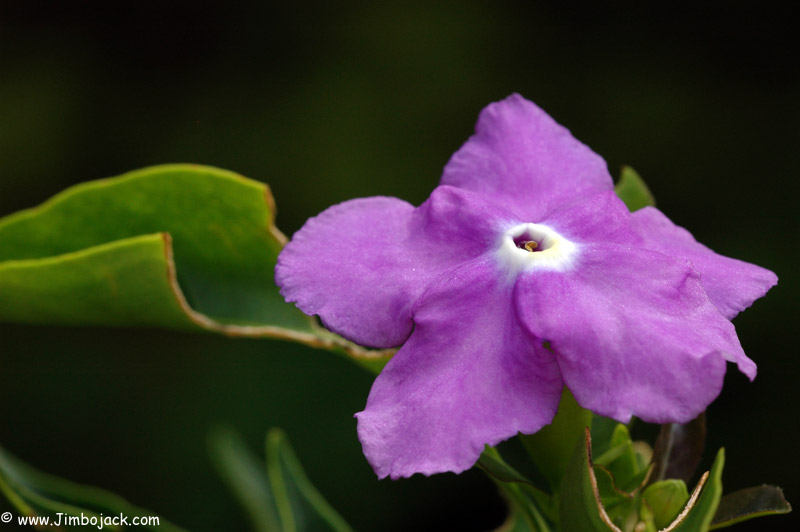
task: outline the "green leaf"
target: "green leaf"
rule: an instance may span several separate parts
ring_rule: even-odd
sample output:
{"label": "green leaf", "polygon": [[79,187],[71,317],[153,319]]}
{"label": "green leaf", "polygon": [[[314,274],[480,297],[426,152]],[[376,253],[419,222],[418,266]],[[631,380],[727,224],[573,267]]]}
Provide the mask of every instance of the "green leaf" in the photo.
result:
{"label": "green leaf", "polygon": [[[195,310],[211,318],[221,327],[228,323],[267,324],[294,330],[311,331],[311,322],[295,308],[286,304],[277,292],[270,275],[285,238],[273,225],[274,213],[273,201],[266,185],[218,169],[189,165],[169,165],[140,170],[115,178],[81,184],[62,193],[36,208],[14,214],[0,221],[0,261],[26,261],[48,259],[87,250],[119,241],[117,250],[132,238],[168,232],[173,242],[162,242],[162,247],[173,248],[183,294]],[[90,323],[101,323],[107,318],[116,326],[118,315],[105,318],[109,309],[96,309],[92,312],[83,310]],[[50,324],[63,315],[76,320],[63,309],[41,318]],[[13,320],[13,309],[5,308],[3,316]],[[97,263],[97,270],[85,272],[96,275],[103,273]],[[26,322],[36,316],[27,309]],[[138,319],[139,315],[131,313],[129,320]]]}
{"label": "green leaf", "polygon": [[659,532],[655,524],[654,519],[653,513],[646,504],[642,503],[639,509],[640,522],[638,525],[640,529],[634,532]]}
{"label": "green leaf", "polygon": [[617,484],[613,475],[608,469],[596,463],[593,466],[601,502],[604,508],[608,509],[620,504],[628,502],[633,499],[633,495],[620,489]]}
{"label": "green leaf", "polygon": [[558,411],[552,423],[531,435],[520,435],[520,439],[536,466],[548,480],[553,490],[557,492],[563,477],[572,457],[575,444],[584,439],[584,430],[591,425],[592,413],[579,405],[569,390],[564,386]]}
{"label": "green leaf", "polygon": [[642,179],[635,170],[627,166],[623,166],[620,178],[615,188],[616,195],[624,202],[631,212],[635,211],[646,206],[655,206],[655,200],[652,194]]}
{"label": "green leaf", "polygon": [[560,530],[574,532],[621,532],[620,528],[613,524],[601,502],[598,484],[592,460],[590,431],[587,427],[584,439],[576,447],[561,484],[559,513],[560,519]]}
{"label": "green leaf", "polygon": [[526,526],[525,530],[541,532],[546,532],[550,529],[546,521],[553,522],[557,520],[554,501],[551,496],[538,488],[527,478],[505,462],[495,448],[487,446],[475,466],[484,471],[495,483],[508,503],[509,509],[509,517],[500,530],[512,524],[517,527]]}
{"label": "green leaf", "polygon": [[153,326],[192,331],[210,331],[233,336],[282,338],[345,354],[376,373],[387,362],[393,351],[370,351],[320,328],[315,321],[284,301],[273,280],[274,263],[287,238],[274,226],[275,206],[268,186],[224,170],[195,165],[167,165],[143,169],[117,177],[74,186],[35,208],[0,219],[0,321],[70,325]]}
{"label": "green leaf", "polygon": [[600,456],[606,452],[611,445],[611,440],[618,423],[616,420],[595,414],[592,414],[591,421],[591,433],[593,445],[592,451],[595,456]]}
{"label": "green leaf", "polygon": [[640,480],[641,472],[628,428],[622,424],[618,424],[615,428],[611,440],[611,448],[605,453],[596,459],[594,463],[607,467],[612,475],[617,486],[624,490],[632,491],[637,485],[636,479]]}
{"label": "green leaf", "polygon": [[257,532],[352,532],[351,528],[325,500],[308,479],[292,450],[284,433],[278,429],[271,429],[266,438],[266,467],[249,450],[238,435],[230,431],[219,429],[211,433],[210,442],[211,452],[218,470],[247,512]]}
{"label": "green leaf", "polygon": [[725,495],[721,498],[710,528],[712,530],[727,527],[743,521],[758,517],[769,515],[783,514],[791,511],[791,506],[784,497],[781,489],[775,486],[763,485],[744,489]]}
{"label": "green leaf", "polygon": [[529,479],[517,471],[503,460],[496,448],[486,446],[483,452],[477,461],[476,466],[485,472],[489,476],[498,481],[505,483],[515,482],[534,485]]}
{"label": "green leaf", "polygon": [[615,489],[631,494],[640,489],[648,474],[648,469],[652,452],[649,446],[643,442],[632,442],[628,427],[622,424],[617,424],[613,431],[607,450],[594,460],[595,464],[606,467],[614,480]]}
{"label": "green leaf", "polygon": [[613,431],[610,441],[610,448],[602,455],[594,460],[594,471],[601,503],[612,523],[624,530],[631,530],[635,527],[644,525],[647,531],[652,519],[641,522],[640,516],[642,504],[641,497],[641,490],[649,471],[649,459],[651,451],[648,445],[642,442],[632,442],[627,425],[618,424]]}
{"label": "green leaf", "polygon": [[655,525],[659,530],[668,526],[675,518],[684,507],[689,498],[688,491],[686,485],[682,480],[673,479],[656,482],[650,485],[645,489],[642,495],[645,502],[653,514],[653,518]]}
{"label": "green leaf", "polygon": [[668,528],[677,532],[706,532],[709,528],[719,505],[722,492],[722,482],[721,477],[724,466],[725,458],[724,447],[718,453],[703,487],[704,476],[695,490],[695,494],[698,488],[702,489],[694,504],[692,500],[695,496],[691,497],[689,502],[682,512],[685,516],[681,515],[675,520],[679,522],[674,528]]}
{"label": "green leaf", "polygon": [[[641,497],[640,490],[642,477],[647,472],[642,470],[642,475],[636,473],[635,481],[628,481],[633,487],[621,486],[620,482],[610,470],[603,466],[595,463],[593,467],[598,489],[599,499],[610,521],[623,530],[632,530],[638,523],[638,511],[641,505]],[[625,453],[621,453],[615,462],[625,459]]]}
{"label": "green leaf", "polygon": [[[0,490],[18,511],[25,516],[51,517],[51,523],[54,523],[58,513],[79,517],[83,515],[90,519],[123,515],[128,517],[129,521],[136,517],[151,517],[158,518],[158,524],[153,523],[129,528],[166,532],[179,532],[183,530],[152,512],[133,505],[121,497],[99,488],[81,485],[44,473],[23,462],[0,447]],[[109,530],[122,530],[120,526],[106,526]]]}
{"label": "green leaf", "polygon": [[621,502],[613,507],[607,507],[606,510],[609,520],[617,526],[619,530],[628,531],[635,531],[635,527],[639,524],[640,518],[638,514],[641,498],[637,495]]}

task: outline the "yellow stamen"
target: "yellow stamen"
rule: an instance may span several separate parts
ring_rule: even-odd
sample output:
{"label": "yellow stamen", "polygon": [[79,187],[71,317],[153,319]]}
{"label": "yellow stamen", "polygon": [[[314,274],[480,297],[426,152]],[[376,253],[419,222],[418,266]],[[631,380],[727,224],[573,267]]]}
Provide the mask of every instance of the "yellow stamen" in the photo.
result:
{"label": "yellow stamen", "polygon": [[538,243],[535,241],[529,241],[524,243],[524,249],[530,252],[534,252],[538,246]]}

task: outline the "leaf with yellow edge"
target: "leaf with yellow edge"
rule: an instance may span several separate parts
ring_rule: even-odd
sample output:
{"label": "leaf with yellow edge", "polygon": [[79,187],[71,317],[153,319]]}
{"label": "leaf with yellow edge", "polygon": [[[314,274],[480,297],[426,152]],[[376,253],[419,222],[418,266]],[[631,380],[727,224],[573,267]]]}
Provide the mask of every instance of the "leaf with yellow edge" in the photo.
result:
{"label": "leaf with yellow edge", "polygon": [[64,191],[38,207],[0,218],[0,321],[73,325],[152,326],[191,331],[211,331],[232,336],[282,338],[336,351],[377,372],[391,356],[392,350],[375,351],[362,348],[319,327],[314,320],[285,302],[273,280],[273,272],[277,257],[287,238],[274,226],[275,205],[268,186],[227,171],[199,165],[178,164],[152,167],[108,179],[81,184]]}

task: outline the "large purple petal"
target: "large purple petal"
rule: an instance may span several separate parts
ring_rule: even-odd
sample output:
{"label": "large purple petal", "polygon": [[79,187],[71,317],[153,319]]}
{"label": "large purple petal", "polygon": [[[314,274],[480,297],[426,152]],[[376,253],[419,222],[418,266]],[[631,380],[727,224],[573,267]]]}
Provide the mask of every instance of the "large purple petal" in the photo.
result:
{"label": "large purple petal", "polygon": [[580,197],[613,188],[613,184],[604,160],[573,137],[567,129],[557,123],[538,106],[514,93],[504,100],[490,105],[481,112],[474,135],[453,155],[445,168],[441,184],[455,186],[478,192],[499,204],[508,205],[528,222],[536,222],[553,207]]}
{"label": "large purple petal", "polygon": [[659,253],[611,243],[581,246],[576,268],[567,272],[536,272],[521,275],[516,284],[515,300],[522,318],[532,334],[550,341],[566,384],[582,406],[602,415],[626,422],[633,414],[649,422],[686,422],[702,412],[721,390],[726,360],[735,362],[751,380],[756,374],[755,364],[744,355],[732,325],[709,300],[697,274],[687,261],[677,260]]}
{"label": "large purple petal", "polygon": [[377,197],[352,200],[332,207],[306,222],[280,254],[275,271],[275,279],[287,301],[296,303],[301,310],[310,315],[318,314],[328,328],[360,344],[377,347],[393,347],[403,343],[412,330],[411,308],[427,285],[443,271],[457,266],[486,251],[496,237],[497,225],[510,218],[509,214],[484,203],[476,194],[452,187],[438,187],[424,204],[416,209],[406,202],[394,198]]}
{"label": "large purple petal", "polygon": [[657,209],[652,207],[646,207],[634,213],[632,217],[635,230],[641,235],[647,248],[671,255],[688,259],[700,274],[702,282],[710,299],[725,316],[730,319],[749,306],[757,299],[765,295],[768,290],[777,283],[777,276],[771,271],[749,263],[720,255],[696,241],[689,231],[676,225]]}
{"label": "large purple petal", "polygon": [[479,258],[441,277],[422,297],[414,312],[415,329],[408,341],[389,363],[374,383],[364,411],[358,414],[358,433],[366,456],[379,477],[406,477],[418,472],[428,475],[445,471],[462,472],[473,465],[486,444],[493,445],[520,432],[532,434],[551,421],[557,409],[562,383],[554,356],[541,347],[541,341],[527,333],[518,321],[512,298],[513,285],[499,275],[493,259]]}
{"label": "large purple petal", "polygon": [[287,302],[295,302],[302,311],[310,315],[318,314],[328,328],[364,345],[379,347],[390,347],[401,344],[412,330],[410,309],[417,294],[413,282],[408,282],[407,272],[413,272],[412,258],[397,249],[407,237],[409,223],[414,211],[413,206],[396,198],[374,197],[353,200],[331,207],[306,222],[280,254],[275,270],[275,280]]}

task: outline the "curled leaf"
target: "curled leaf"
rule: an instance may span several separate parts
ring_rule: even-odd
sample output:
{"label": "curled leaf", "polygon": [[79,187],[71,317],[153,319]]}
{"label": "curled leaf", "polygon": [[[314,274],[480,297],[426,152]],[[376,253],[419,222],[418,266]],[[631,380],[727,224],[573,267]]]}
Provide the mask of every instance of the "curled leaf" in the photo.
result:
{"label": "curled leaf", "polygon": [[716,512],[722,493],[722,473],[725,461],[725,450],[720,448],[710,471],[705,473],[701,478],[684,508],[670,526],[666,528],[663,532],[703,532],[707,531]]}
{"label": "curled leaf", "polygon": [[64,191],[38,207],[0,218],[0,321],[74,325],[152,326],[191,331],[208,331],[232,336],[280,338],[339,352],[377,373],[394,351],[367,350],[319,327],[315,321],[285,302],[272,278],[277,256],[287,239],[274,225],[275,203],[267,185],[218,168],[182,164],[151,167],[114,178],[81,184]]}
{"label": "curled leaf", "polygon": [[726,527],[753,518],[769,515],[783,514],[791,511],[791,506],[784,497],[781,489],[775,486],[763,485],[744,489],[725,495],[720,500],[719,505],[712,521],[710,530]]}
{"label": "curled leaf", "polygon": [[561,485],[560,498],[560,521],[561,529],[579,532],[623,532],[611,520],[602,503],[592,459],[590,430],[586,427],[584,440],[579,443],[570,462]]}

